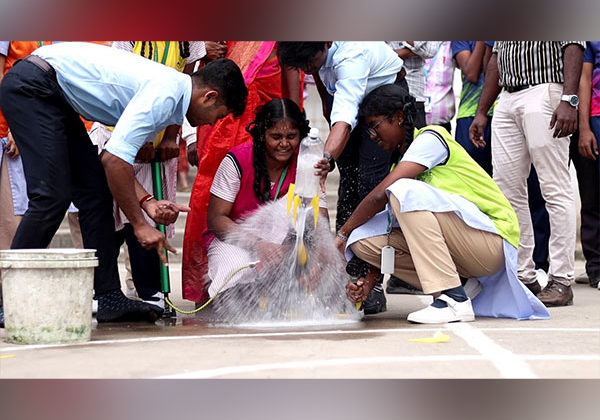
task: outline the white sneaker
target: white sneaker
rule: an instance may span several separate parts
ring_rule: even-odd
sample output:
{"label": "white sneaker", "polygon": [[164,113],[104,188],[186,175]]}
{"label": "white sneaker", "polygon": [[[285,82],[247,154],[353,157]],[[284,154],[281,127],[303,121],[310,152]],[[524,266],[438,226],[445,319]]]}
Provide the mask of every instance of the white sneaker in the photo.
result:
{"label": "white sneaker", "polygon": [[415,312],[410,313],[407,318],[409,322],[425,324],[433,324],[455,322],[468,322],[476,320],[475,319],[470,298],[463,302],[458,302],[444,294],[442,294],[436,298],[447,302],[447,307],[441,308],[430,306]]}
{"label": "white sneaker", "polygon": [[473,278],[469,278],[463,287],[466,294],[468,298],[472,300],[473,299],[481,292],[483,288],[481,284],[477,279]]}
{"label": "white sneaker", "polygon": [[146,303],[154,305],[159,307],[164,310],[165,308],[164,294],[162,292],[158,292],[150,298],[146,300],[142,300]]}

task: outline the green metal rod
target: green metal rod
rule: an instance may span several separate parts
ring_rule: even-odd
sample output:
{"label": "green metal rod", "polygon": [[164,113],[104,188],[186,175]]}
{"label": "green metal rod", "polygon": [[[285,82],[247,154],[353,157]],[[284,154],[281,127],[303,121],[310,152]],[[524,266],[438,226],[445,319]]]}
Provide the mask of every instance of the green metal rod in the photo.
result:
{"label": "green metal rod", "polygon": [[[153,185],[154,195],[157,200],[163,200],[163,193],[162,178],[161,163],[158,161],[152,161],[152,171]],[[160,264],[160,268],[161,282],[162,292],[167,294],[170,293],[170,281],[168,267],[164,265],[161,260]],[[161,232],[166,236],[166,231],[165,226],[161,224],[157,224],[157,229]],[[168,252],[166,248],[163,251],[166,259],[168,263]]]}

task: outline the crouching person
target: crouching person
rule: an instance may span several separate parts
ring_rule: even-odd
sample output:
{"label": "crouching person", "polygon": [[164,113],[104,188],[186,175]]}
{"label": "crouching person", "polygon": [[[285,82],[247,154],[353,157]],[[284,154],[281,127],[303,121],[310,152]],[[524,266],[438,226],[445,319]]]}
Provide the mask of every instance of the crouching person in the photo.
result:
{"label": "crouching person", "polygon": [[[346,288],[349,299],[355,302],[364,301],[380,275],[382,248],[388,245],[394,248],[394,275],[435,298],[431,305],[408,315],[408,321],[416,323],[442,323],[474,320],[475,316],[504,317],[523,319],[546,319],[549,315],[543,304],[517,279],[516,270],[519,229],[516,214],[494,181],[441,126],[428,126],[415,132],[413,122],[414,98],[398,85],[386,85],[376,89],[366,96],[359,109],[359,115],[367,125],[371,139],[385,150],[399,152],[409,147],[387,177],[365,198],[338,232],[336,239],[337,248],[349,258],[354,254],[371,265],[367,275],[356,283],[349,283]],[[469,279],[469,297],[460,278]]]}

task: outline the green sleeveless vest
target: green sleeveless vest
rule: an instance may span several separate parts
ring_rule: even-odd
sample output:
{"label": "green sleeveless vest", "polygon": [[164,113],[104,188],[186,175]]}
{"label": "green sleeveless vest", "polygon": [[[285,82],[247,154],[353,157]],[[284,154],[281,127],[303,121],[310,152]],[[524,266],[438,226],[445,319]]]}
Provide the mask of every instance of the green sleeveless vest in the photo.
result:
{"label": "green sleeveless vest", "polygon": [[415,138],[425,131],[432,131],[442,138],[448,147],[449,155],[447,161],[419,175],[417,179],[427,183],[441,190],[461,196],[474,204],[491,219],[499,235],[512,245],[518,248],[520,233],[517,217],[515,212],[507,199],[493,180],[469,155],[462,146],[457,143],[446,130],[439,126],[431,125],[415,131]]}

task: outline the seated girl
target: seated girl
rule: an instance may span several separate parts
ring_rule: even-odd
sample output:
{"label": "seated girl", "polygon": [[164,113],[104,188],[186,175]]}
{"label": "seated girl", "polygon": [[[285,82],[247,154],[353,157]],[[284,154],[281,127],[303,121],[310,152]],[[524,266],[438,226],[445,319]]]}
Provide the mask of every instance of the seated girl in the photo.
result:
{"label": "seated girl", "polygon": [[[393,274],[435,298],[431,305],[408,315],[408,321],[416,323],[443,323],[459,321],[473,321],[475,316],[508,317],[523,319],[542,319],[550,317],[546,308],[516,277],[517,248],[519,241],[519,229],[516,214],[495,182],[441,126],[428,126],[414,132],[414,98],[398,85],[384,85],[370,92],[360,105],[359,116],[367,124],[371,139],[387,151],[404,150],[406,144],[411,143],[401,159],[386,178],[363,200],[337,234],[336,245],[340,251],[345,251],[348,259],[354,254],[371,265],[369,273],[356,283],[347,283],[347,294],[350,300],[356,302],[364,301],[380,275],[382,247],[389,245],[395,249]],[[477,279],[480,292],[471,303],[459,278]]]}
{"label": "seated girl", "polygon": [[[256,280],[257,270],[243,270],[229,278],[235,270],[259,259],[263,267],[259,267],[259,272],[276,266],[288,256],[293,247],[289,220],[286,216],[286,196],[290,185],[295,180],[299,143],[309,133],[309,122],[294,101],[287,99],[274,99],[258,109],[254,120],[247,128],[253,139],[252,143],[248,142],[235,147],[228,153],[219,166],[212,184],[207,220],[208,228],[204,235],[208,256],[209,295],[213,297],[234,287],[252,283]],[[319,225],[329,234],[326,197],[322,192],[319,201]],[[256,228],[246,232],[241,224],[243,220]],[[268,207],[264,215],[256,214],[258,208]],[[329,236],[330,250],[334,250],[332,240]],[[254,214],[254,223],[247,221]],[[256,216],[263,219],[256,223]],[[285,276],[287,272],[281,272],[280,276]]]}

